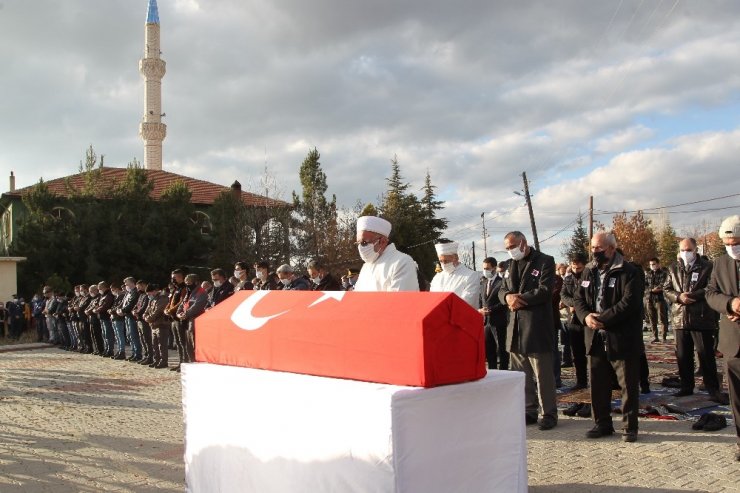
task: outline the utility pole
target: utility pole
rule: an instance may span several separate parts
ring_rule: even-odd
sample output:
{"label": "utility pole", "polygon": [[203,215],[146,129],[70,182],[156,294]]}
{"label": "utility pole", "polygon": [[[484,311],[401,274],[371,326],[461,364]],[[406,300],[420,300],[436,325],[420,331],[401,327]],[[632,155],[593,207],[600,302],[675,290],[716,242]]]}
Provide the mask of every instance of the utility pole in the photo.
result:
{"label": "utility pole", "polygon": [[483,233],[484,253],[485,257],[484,258],[488,256],[487,251],[487,232],[485,224],[485,212],[483,212],[482,214],[481,212],[482,226]]}
{"label": "utility pole", "polygon": [[475,241],[472,241],[472,261],[473,265],[471,269],[476,270],[476,265],[475,246]]}
{"label": "utility pole", "polygon": [[528,208],[533,236],[534,241],[535,249],[539,251],[540,250],[537,232],[536,227],[530,195],[528,185],[528,181],[526,177],[526,172],[523,172],[522,175],[524,186],[524,190],[526,203]]}
{"label": "utility pole", "polygon": [[593,196],[591,195],[589,199],[589,242],[593,237],[594,218],[593,215]]}

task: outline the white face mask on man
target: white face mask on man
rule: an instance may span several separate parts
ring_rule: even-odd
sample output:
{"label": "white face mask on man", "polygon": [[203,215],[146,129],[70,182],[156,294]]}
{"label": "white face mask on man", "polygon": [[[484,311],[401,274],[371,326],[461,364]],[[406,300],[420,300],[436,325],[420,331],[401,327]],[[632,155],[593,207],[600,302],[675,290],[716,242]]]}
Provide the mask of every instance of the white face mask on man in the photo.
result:
{"label": "white face mask on man", "polygon": [[678,253],[680,257],[683,261],[685,266],[686,265],[692,265],[696,258],[696,256],[695,252],[691,251],[682,251]]}
{"label": "white face mask on man", "polygon": [[729,256],[735,260],[740,260],[740,244],[736,245],[725,245],[726,251]]}
{"label": "white face mask on man", "polygon": [[508,253],[512,259],[512,260],[516,261],[520,260],[525,257],[524,256],[524,252],[522,248],[522,242],[520,242],[519,245],[507,250]]}
{"label": "white face mask on man", "polygon": [[379,252],[375,252],[375,246],[377,243],[377,241],[372,243],[368,243],[364,246],[360,244],[358,246],[358,251],[361,258],[364,262],[369,263],[373,263],[379,256]]}
{"label": "white face mask on man", "polygon": [[445,273],[451,274],[455,270],[455,266],[453,262],[442,263],[442,268]]}

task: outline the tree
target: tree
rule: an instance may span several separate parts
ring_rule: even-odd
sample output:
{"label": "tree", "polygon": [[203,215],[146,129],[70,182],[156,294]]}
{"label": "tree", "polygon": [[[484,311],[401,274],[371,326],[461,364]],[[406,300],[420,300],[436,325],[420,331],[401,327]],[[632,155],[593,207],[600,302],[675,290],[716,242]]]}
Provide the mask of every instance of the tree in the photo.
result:
{"label": "tree", "polygon": [[[612,232],[615,234],[619,248],[623,251],[625,259],[645,267],[647,265],[650,258],[656,257],[658,252],[657,243],[651,224],[650,220],[645,218],[640,210],[629,218],[625,212],[617,214],[613,216]],[[603,225],[599,224],[599,229],[605,230]]]}
{"label": "tree", "polygon": [[579,255],[585,256],[585,258],[589,258],[590,250],[590,240],[587,232],[583,224],[583,215],[579,213],[573,233],[568,243],[564,244],[562,251],[563,257],[568,261]]}
{"label": "tree", "polygon": [[665,225],[657,234],[658,257],[660,260],[662,266],[667,266],[676,261],[679,250],[678,242],[680,241],[676,238],[676,232],[671,225],[669,221],[666,221]]}
{"label": "tree", "polygon": [[328,188],[326,176],[321,167],[319,151],[315,148],[308,152],[299,169],[299,176],[302,188],[300,197],[293,191],[293,198],[294,212],[293,233],[295,240],[295,249],[293,254],[302,266],[310,258],[322,258],[331,266],[336,259],[337,219],[336,197],[332,196],[331,201],[327,200],[326,193]]}

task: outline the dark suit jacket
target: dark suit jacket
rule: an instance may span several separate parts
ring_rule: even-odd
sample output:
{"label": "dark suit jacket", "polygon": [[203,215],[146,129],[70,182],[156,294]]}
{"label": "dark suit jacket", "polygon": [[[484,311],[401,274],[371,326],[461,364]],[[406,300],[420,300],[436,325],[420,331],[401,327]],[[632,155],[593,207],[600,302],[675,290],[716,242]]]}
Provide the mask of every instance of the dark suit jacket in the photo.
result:
{"label": "dark suit jacket", "polygon": [[481,291],[482,307],[487,308],[491,311],[484,318],[484,322],[485,326],[490,326],[497,327],[506,326],[507,321],[506,319],[508,307],[500,301],[499,296],[499,292],[503,279],[497,275],[493,280],[485,279]]}
{"label": "dark suit jacket", "polygon": [[330,273],[327,273],[320,281],[318,285],[311,284],[312,290],[317,291],[341,291],[342,289],[340,282],[335,279]]}
{"label": "dark suit jacket", "polygon": [[[522,298],[528,303],[525,307],[509,314],[509,319],[507,329],[507,350],[521,354],[528,354],[552,352],[554,344],[552,298],[555,272],[555,266],[553,257],[537,251],[530,247],[530,255],[521,260],[510,262],[499,292],[499,298],[502,304],[506,305],[506,294],[522,294]],[[520,278],[519,274],[519,264],[525,265]]]}
{"label": "dark suit jacket", "polygon": [[727,317],[731,300],[740,295],[738,287],[738,272],[737,261],[725,254],[716,259],[710,280],[704,293],[709,306],[723,315],[720,320],[719,340],[718,349],[727,358],[740,357],[740,323],[730,321]]}
{"label": "dark suit jacket", "polygon": [[[598,317],[605,327],[607,353],[609,360],[619,360],[638,356],[642,349],[642,334],[644,281],[638,267],[624,260],[621,254],[617,253],[604,279],[603,291],[602,310]],[[577,317],[585,325],[585,318],[591,313],[596,312],[597,285],[598,267],[592,262],[587,265],[582,274],[580,284],[577,288],[574,299]],[[591,354],[595,330],[585,327],[585,339],[587,352]]]}

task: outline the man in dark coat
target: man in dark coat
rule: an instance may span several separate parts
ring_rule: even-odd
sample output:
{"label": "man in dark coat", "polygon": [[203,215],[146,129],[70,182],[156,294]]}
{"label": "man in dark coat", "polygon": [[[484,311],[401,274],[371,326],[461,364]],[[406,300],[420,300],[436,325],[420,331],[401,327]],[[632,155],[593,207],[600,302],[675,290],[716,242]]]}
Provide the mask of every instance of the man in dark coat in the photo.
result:
{"label": "man in dark coat", "polygon": [[214,287],[209,297],[208,308],[215,306],[229,297],[234,293],[234,286],[229,282],[223,269],[218,268],[211,271],[211,277]]}
{"label": "man in dark coat", "polygon": [[498,264],[495,258],[488,257],[483,260],[484,285],[481,289],[481,307],[478,311],[484,316],[484,323],[486,356],[489,369],[509,370],[509,354],[506,348],[507,306],[500,302],[499,293],[503,278],[498,272]]}
{"label": "man in dark coat", "polygon": [[554,258],[535,250],[528,245],[525,237],[520,231],[514,231],[507,234],[504,239],[504,245],[512,259],[504,277],[499,293],[499,300],[508,306],[510,312],[507,330],[507,340],[512,370],[523,371],[525,375],[525,389],[526,423],[533,424],[537,419],[538,401],[541,408],[540,429],[547,430],[554,428],[557,423],[557,409],[555,380],[553,370],[553,352],[554,340],[552,298],[555,272]]}
{"label": "man in dark coat", "polygon": [[722,315],[720,322],[718,350],[722,352],[725,362],[730,401],[736,430],[737,442],[735,454],[735,459],[740,461],[740,216],[736,215],[725,219],[719,228],[719,235],[728,253],[719,257],[715,260],[713,271],[705,292],[707,303]]}
{"label": "man in dark coat", "polygon": [[568,310],[568,317],[566,322],[575,370],[576,378],[576,384],[572,390],[583,389],[588,387],[587,366],[584,327],[582,323],[578,318],[575,312],[575,293],[580,285],[582,274],[588,259],[582,254],[577,254],[570,259],[571,275],[565,277],[563,283],[563,288],[561,292],[561,300]]}
{"label": "man in dark coat", "polygon": [[614,372],[621,388],[623,431],[623,441],[633,442],[637,439],[638,425],[640,365],[644,283],[637,267],[626,261],[616,249],[616,239],[613,234],[601,232],[594,235],[590,243],[595,261],[588,264],[584,270],[575,297],[576,314],[585,326],[585,344],[590,363],[591,394],[592,408],[595,425],[587,434],[587,438],[597,438],[614,433],[611,412],[611,395]]}
{"label": "man in dark coat", "polygon": [[326,265],[321,261],[313,259],[307,263],[307,273],[311,280],[311,289],[315,291],[341,291],[342,287],[340,283],[328,270]]}
{"label": "man in dark coat", "polygon": [[708,305],[705,298],[705,290],[713,269],[712,263],[700,257],[697,252],[697,244],[695,238],[684,238],[679,245],[679,260],[668,267],[668,277],[663,288],[664,295],[671,304],[671,323],[674,329],[676,344],[677,361],[681,383],[681,389],[673,394],[679,397],[693,394],[695,384],[694,373],[694,349],[698,353],[700,364],[703,371],[703,380],[711,400],[724,404],[728,403],[725,397],[720,391],[717,373],[714,345],[715,314]]}
{"label": "man in dark coat", "polygon": [[295,274],[293,267],[287,264],[282,264],[277,270],[278,277],[283,286],[282,290],[311,290],[310,284],[308,280]]}

